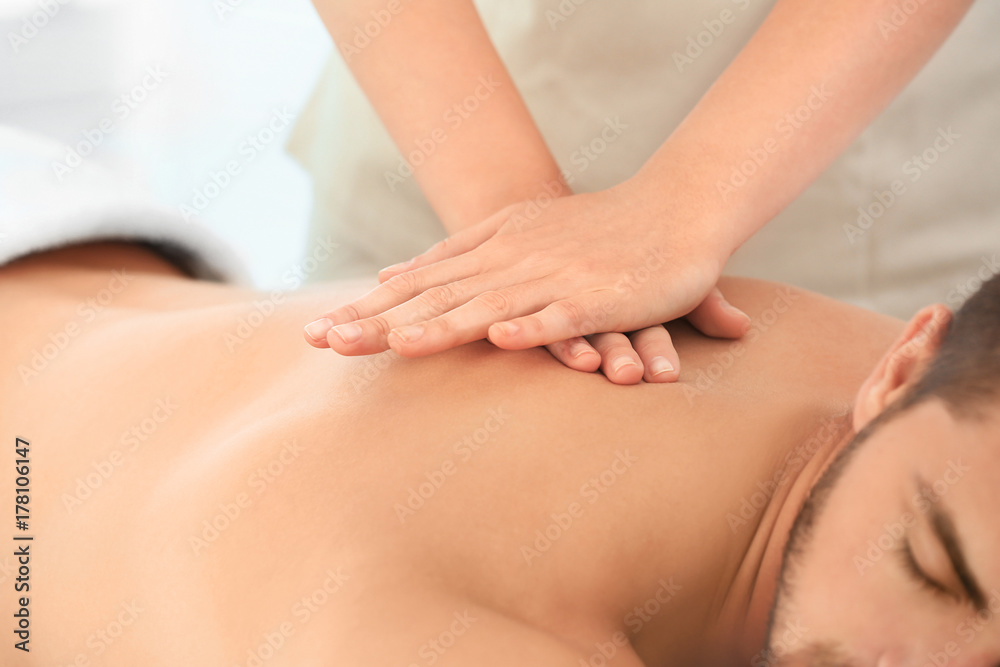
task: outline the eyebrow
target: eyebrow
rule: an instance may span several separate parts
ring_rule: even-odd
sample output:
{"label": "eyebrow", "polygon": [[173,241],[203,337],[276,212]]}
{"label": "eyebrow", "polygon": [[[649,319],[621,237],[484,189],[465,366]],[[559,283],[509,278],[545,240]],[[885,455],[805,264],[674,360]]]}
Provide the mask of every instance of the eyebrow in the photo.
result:
{"label": "eyebrow", "polygon": [[[928,514],[934,534],[944,547],[956,574],[966,594],[978,611],[982,611],[988,608],[985,595],[982,588],[971,570],[965,557],[964,550],[955,525],[953,516],[942,504],[942,500],[938,498],[938,502],[932,503]],[[917,482],[922,493],[933,492],[931,485],[921,478],[917,476]],[[924,497],[936,497],[933,495],[924,495]]]}

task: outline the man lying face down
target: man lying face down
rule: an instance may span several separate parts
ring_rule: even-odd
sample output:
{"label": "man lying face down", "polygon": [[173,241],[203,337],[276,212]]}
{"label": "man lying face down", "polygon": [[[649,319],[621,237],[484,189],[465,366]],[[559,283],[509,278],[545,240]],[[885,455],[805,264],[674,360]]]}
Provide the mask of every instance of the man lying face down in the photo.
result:
{"label": "man lying face down", "polygon": [[[399,665],[654,666],[665,665],[993,665],[1000,662],[1000,483],[1000,279],[989,282],[953,319],[945,306],[928,306],[907,324],[786,286],[728,277],[720,288],[755,324],[742,342],[712,340],[679,321],[668,326],[684,362],[679,383],[622,386],[565,368],[544,351],[503,352],[482,341],[426,358],[345,358],[312,349],[300,340],[301,325],[319,308],[358,297],[358,285],[329,284],[291,293],[267,293],[193,280],[147,247],[122,243],[92,243],[31,255],[0,268],[0,312],[5,313],[3,437],[31,443],[31,653],[3,645],[4,665]],[[16,488],[12,454],[0,477],[6,498]],[[10,594],[0,596],[0,613],[10,620],[21,604]]]}
{"label": "man lying face down", "polygon": [[[995,665],[999,663],[1000,611],[997,510],[1000,506],[1000,332],[1000,278],[994,277],[961,308],[952,322],[950,311],[939,305],[922,310],[861,387],[853,408],[854,439],[840,451],[811,491],[793,525],[787,542],[768,632],[768,654],[776,656],[789,627],[800,623],[824,629],[776,661],[779,665],[807,665]],[[858,551],[848,560],[837,545],[846,543]],[[851,536],[872,535],[862,548]]]}

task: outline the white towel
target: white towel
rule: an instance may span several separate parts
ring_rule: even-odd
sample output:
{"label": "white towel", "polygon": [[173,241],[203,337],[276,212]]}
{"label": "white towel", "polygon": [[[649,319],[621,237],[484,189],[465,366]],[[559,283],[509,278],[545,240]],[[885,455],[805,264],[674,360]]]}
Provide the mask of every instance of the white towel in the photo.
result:
{"label": "white towel", "polygon": [[66,148],[45,138],[12,127],[0,125],[0,266],[30,254],[77,243],[105,240],[141,241],[151,244],[166,258],[194,278],[248,285],[252,283],[244,262],[232,248],[199,222],[185,220],[178,211],[152,202],[106,170],[83,159],[75,166],[66,170]]}

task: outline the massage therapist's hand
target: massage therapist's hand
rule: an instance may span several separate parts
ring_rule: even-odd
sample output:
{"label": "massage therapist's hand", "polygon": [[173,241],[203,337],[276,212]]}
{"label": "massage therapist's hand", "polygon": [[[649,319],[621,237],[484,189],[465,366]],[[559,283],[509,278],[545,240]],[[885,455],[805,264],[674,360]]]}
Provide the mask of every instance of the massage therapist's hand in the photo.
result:
{"label": "massage therapist's hand", "polygon": [[[729,255],[806,189],[911,80],[960,20],[973,0],[946,1],[912,15],[891,39],[872,26],[885,24],[898,10],[896,0],[840,0],[823,4],[778,0],[761,27],[634,177],[608,191],[521,205],[467,229],[466,220],[477,220],[505,204],[535,196],[534,188],[560,171],[470,0],[418,3],[362,57],[344,47],[348,64],[403,154],[440,122],[440,112],[477,90],[492,96],[471,121],[459,126],[414,175],[445,228],[458,233],[405,267],[389,267],[379,288],[307,327],[314,345],[353,355],[377,352],[389,345],[405,356],[425,355],[487,336],[498,347],[514,349],[551,344],[601,332],[634,332],[688,314],[705,333],[740,334],[747,321],[711,303],[695,311],[709,296]],[[346,46],[379,0],[323,1],[316,4],[338,47]],[[630,341],[642,357],[645,342],[637,335]]]}
{"label": "massage therapist's hand", "polygon": [[346,355],[372,354],[390,347],[403,356],[422,356],[486,337],[498,347],[515,350],[544,345],[567,366],[589,372],[601,367],[611,380],[622,383],[676,380],[679,370],[677,356],[662,323],[686,315],[694,326],[710,336],[739,337],[749,327],[749,317],[729,306],[714,287],[731,249],[718,239],[719,231],[696,216],[657,210],[631,182],[607,191],[556,198],[545,197],[506,208],[486,220],[455,235],[406,264],[387,268],[380,275],[381,285],[359,300],[330,312],[308,328],[307,340]]}

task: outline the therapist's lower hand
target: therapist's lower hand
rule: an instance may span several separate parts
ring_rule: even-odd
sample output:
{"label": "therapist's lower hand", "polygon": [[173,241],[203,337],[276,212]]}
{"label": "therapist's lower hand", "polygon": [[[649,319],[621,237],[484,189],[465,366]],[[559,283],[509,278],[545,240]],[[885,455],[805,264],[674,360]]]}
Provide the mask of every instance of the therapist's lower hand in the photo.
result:
{"label": "therapist's lower hand", "polygon": [[[625,184],[607,191],[523,203],[508,208],[441,243],[410,262],[385,269],[380,275],[381,285],[362,298],[323,315],[306,333],[313,344],[347,355],[372,354],[391,347],[403,356],[423,356],[486,337],[498,347],[515,350],[545,345],[567,366],[594,371],[599,364],[613,382],[672,381],[680,371],[677,356],[662,323],[688,314],[693,325],[710,336],[739,337],[749,325],[749,318],[727,305],[714,288],[729,252],[711,221],[699,220],[697,215],[657,210],[639,189]],[[328,323],[334,325],[324,336],[316,331]],[[586,349],[583,336],[590,336],[591,350]]]}
{"label": "therapist's lower hand", "polygon": [[[581,337],[546,345],[548,351],[570,369],[593,372],[600,369],[609,380],[617,384],[634,384],[640,382],[675,382],[679,377],[680,363],[669,333],[663,325],[657,325],[629,333],[605,333]],[[745,314],[729,304],[716,287],[697,308],[686,316],[689,323],[706,335],[722,338],[739,338],[747,330],[750,320]]]}

